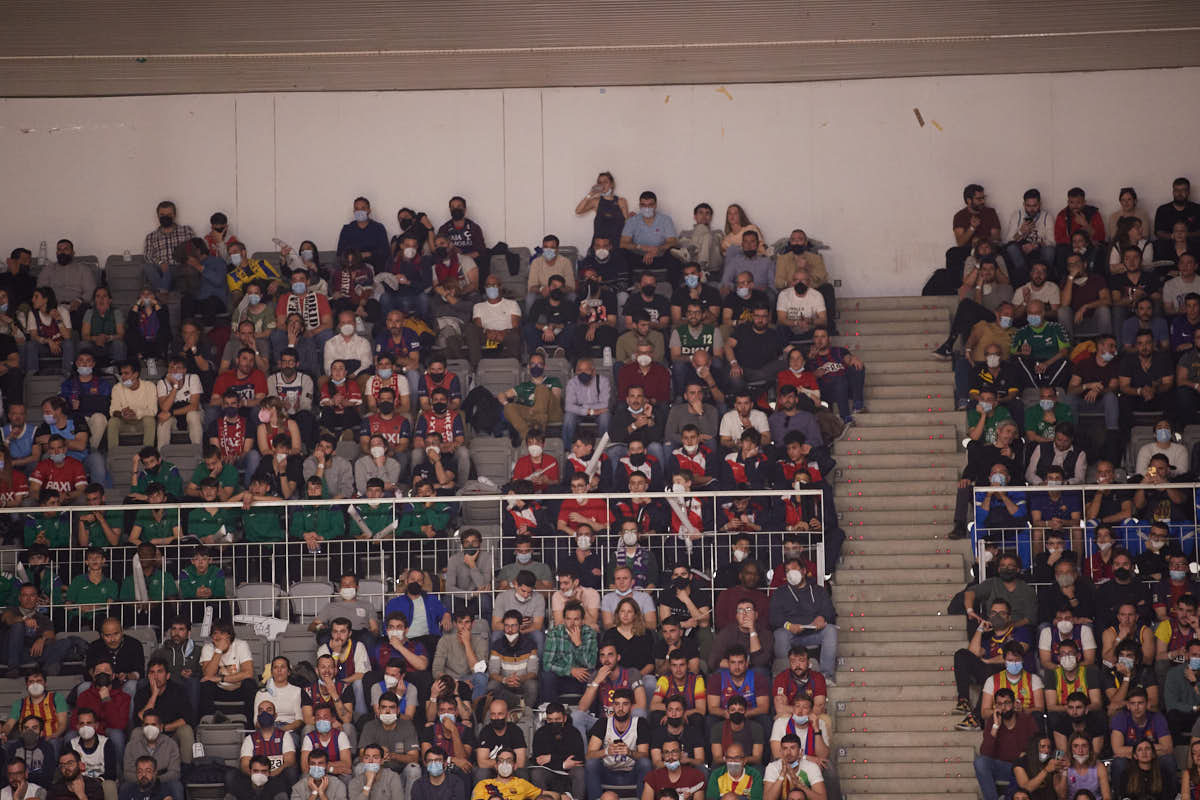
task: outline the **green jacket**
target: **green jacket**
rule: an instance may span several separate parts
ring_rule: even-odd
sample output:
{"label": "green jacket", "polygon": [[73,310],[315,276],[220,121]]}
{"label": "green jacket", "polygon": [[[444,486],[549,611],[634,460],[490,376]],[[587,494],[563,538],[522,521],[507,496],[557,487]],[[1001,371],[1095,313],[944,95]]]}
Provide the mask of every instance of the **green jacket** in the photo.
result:
{"label": "green jacket", "polygon": [[157,469],[151,472],[144,468],[139,471],[137,483],[131,488],[133,493],[145,494],[150,483],[155,482],[162,484],[169,496],[179,498],[183,497],[183,484],[181,476],[177,468],[169,462],[162,460]]}
{"label": "green jacket", "polygon": [[450,515],[449,507],[444,503],[433,502],[424,507],[419,502],[408,506],[400,517],[397,528],[397,534],[410,534],[417,537],[423,536],[421,529],[425,524],[433,527],[435,531],[443,531],[449,523]]}
{"label": "green jacket", "polygon": [[234,517],[230,512],[234,509],[218,508],[211,512],[204,507],[190,509],[187,513],[186,533],[202,538],[215,535],[223,525],[229,533],[235,533]]}
{"label": "green jacket", "polygon": [[71,542],[69,515],[64,512],[48,517],[43,514],[30,515],[26,519],[24,534],[24,543],[27,548],[37,542],[39,535],[43,535],[46,541],[47,546],[51,548],[65,548],[70,546]]}
{"label": "green jacket", "polygon": [[226,595],[226,585],[224,573],[219,567],[211,564],[206,572],[202,575],[198,573],[195,566],[190,564],[183,569],[180,578],[179,585],[183,599],[198,599],[197,590],[201,587],[206,587],[211,590],[211,599],[223,599]]}
{"label": "green jacket", "polygon": [[[146,579],[147,591],[148,596],[151,601],[176,598],[180,596],[178,585],[172,576],[161,569],[158,569]],[[120,595],[122,601],[136,601],[135,577],[131,574],[125,580],[122,585]]]}
{"label": "green jacket", "polygon": [[344,537],[346,533],[346,515],[343,507],[323,506],[307,506],[298,510],[293,517],[292,522],[293,538],[300,538],[304,533],[315,532],[322,540],[330,540]]}

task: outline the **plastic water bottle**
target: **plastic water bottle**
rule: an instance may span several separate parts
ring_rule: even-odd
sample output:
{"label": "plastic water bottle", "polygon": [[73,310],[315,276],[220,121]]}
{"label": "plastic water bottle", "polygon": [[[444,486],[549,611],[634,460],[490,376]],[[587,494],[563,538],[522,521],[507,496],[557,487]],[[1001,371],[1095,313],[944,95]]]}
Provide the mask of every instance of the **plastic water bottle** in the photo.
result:
{"label": "plastic water bottle", "polygon": [[125,250],[123,253],[123,262],[127,263],[131,262],[131,254],[129,250]]}
{"label": "plastic water bottle", "polygon": [[613,365],[613,357],[612,348],[609,346],[605,346],[603,350],[603,358],[602,362],[605,369],[611,369]]}
{"label": "plastic water bottle", "polygon": [[45,266],[48,262],[48,248],[47,243],[44,239],[40,244],[39,248],[38,261],[40,265]]}

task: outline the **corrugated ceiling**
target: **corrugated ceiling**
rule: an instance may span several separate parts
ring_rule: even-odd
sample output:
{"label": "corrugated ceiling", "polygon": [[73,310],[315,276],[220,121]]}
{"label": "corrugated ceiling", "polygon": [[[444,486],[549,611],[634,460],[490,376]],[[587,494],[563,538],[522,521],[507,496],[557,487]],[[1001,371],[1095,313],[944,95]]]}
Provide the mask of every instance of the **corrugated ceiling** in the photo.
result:
{"label": "corrugated ceiling", "polygon": [[6,48],[0,54],[0,96],[71,96],[217,92],[424,89],[795,81],[919,75],[1009,73],[1200,65],[1200,3],[1195,0],[1092,0],[1088,2],[993,2],[989,0],[818,0],[811,2],[697,0],[550,2],[464,0],[458,3],[302,0],[171,2],[143,0],[59,0],[55,3],[2,0],[0,13]]}

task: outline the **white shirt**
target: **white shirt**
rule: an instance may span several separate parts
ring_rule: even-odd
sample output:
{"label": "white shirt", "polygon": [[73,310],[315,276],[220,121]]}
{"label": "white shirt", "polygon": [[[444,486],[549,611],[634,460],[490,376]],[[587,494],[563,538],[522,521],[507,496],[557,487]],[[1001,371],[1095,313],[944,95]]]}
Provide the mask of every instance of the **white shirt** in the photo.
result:
{"label": "white shirt", "polygon": [[[234,639],[229,649],[221,655],[219,663],[220,667],[232,666],[235,672],[243,662],[247,661],[254,662],[248,643],[240,639]],[[211,660],[215,652],[214,645],[210,642],[203,646],[200,658],[200,663],[206,663]],[[224,689],[236,689],[241,684],[232,684],[220,681],[219,686]]]}
{"label": "white shirt", "polygon": [[[289,732],[282,732],[282,754],[279,756],[266,756],[271,762],[271,768],[276,769],[282,766],[283,760],[282,756],[290,753],[295,753],[294,736]],[[253,741],[250,735],[244,737],[240,753],[240,757],[247,758],[254,756],[254,748]]]}
{"label": "white shirt", "polygon": [[1163,302],[1173,304],[1177,311],[1182,313],[1184,309],[1184,297],[1189,293],[1193,292],[1200,293],[1200,275],[1194,275],[1189,283],[1180,276],[1168,280],[1163,287],[1162,294]]}
{"label": "white shirt", "polygon": [[788,288],[779,292],[777,300],[777,310],[785,313],[789,324],[795,326],[802,320],[814,321],[819,314],[825,313],[826,307],[824,298],[819,291],[810,288],[803,296],[797,295],[793,288]]}
{"label": "white shirt", "polygon": [[267,682],[266,688],[258,691],[254,699],[252,706],[256,711],[262,701],[269,700],[275,705],[277,721],[281,725],[288,725],[302,717],[302,693],[300,687],[288,683],[281,687],[275,685],[273,680]]}
{"label": "white shirt", "polygon": [[1172,441],[1165,449],[1159,447],[1157,441],[1144,444],[1138,451],[1135,462],[1135,474],[1144,475],[1152,457],[1157,454],[1165,454],[1172,468],[1171,475],[1188,472],[1190,459],[1187,448],[1181,443]]}
{"label": "white shirt", "polygon": [[[819,767],[813,762],[805,758],[800,758],[799,769],[808,780],[810,785],[814,786],[819,783],[824,783]],[[767,767],[764,774],[764,785],[780,781],[782,777],[783,768],[781,759],[770,762]]]}
{"label": "white shirt", "polygon": [[[45,790],[32,783],[27,783],[25,791],[20,798],[16,798],[15,800],[43,800],[46,796]],[[0,800],[14,800],[13,792],[11,786],[5,785],[0,792]]]}
{"label": "white shirt", "polygon": [[[351,659],[353,662],[353,669],[350,674],[365,674],[371,671],[371,665],[364,645],[360,642],[354,642],[353,645]],[[334,655],[328,643],[323,645],[318,649],[317,654],[318,658],[323,655]]]}
{"label": "white shirt", "polygon": [[[1059,286],[1048,279],[1041,287],[1034,287],[1032,283],[1028,283],[1015,290],[1013,300],[1018,305],[1026,305],[1033,300],[1039,300],[1046,304],[1058,305],[1060,301],[1060,291]],[[1029,289],[1029,296],[1026,300],[1026,289]]]}
{"label": "white shirt", "polygon": [[[719,437],[728,437],[736,442],[745,430],[740,420],[740,416],[736,410],[730,410],[724,414],[720,422],[719,431]],[[749,417],[750,426],[760,433],[769,435],[770,429],[768,419],[765,413],[757,409],[751,409]]]}
{"label": "white shirt", "polygon": [[357,334],[352,335],[348,341],[340,332],[324,344],[324,368],[327,375],[330,371],[331,364],[335,360],[356,360],[360,363],[356,369],[347,373],[354,375],[371,366],[373,362],[373,355],[370,342],[365,338]]}
{"label": "white shirt", "polygon": [[474,305],[472,313],[472,319],[479,319],[484,330],[496,330],[507,331],[513,327],[512,320],[513,316],[521,317],[521,309],[513,299],[501,298],[497,303],[479,302]]}
{"label": "white shirt", "polygon": [[[204,392],[198,375],[188,373],[184,378],[175,396],[175,403],[188,403],[192,396],[198,396],[203,400]],[[166,397],[171,392],[171,384],[165,378],[156,382],[158,398]]]}
{"label": "white shirt", "polygon": [[[1096,649],[1096,644],[1093,633],[1090,626],[1086,625],[1075,625],[1075,632],[1078,636],[1081,645],[1084,650],[1092,649]],[[1039,634],[1038,649],[1049,651],[1052,649],[1052,632],[1050,627],[1044,627]]]}

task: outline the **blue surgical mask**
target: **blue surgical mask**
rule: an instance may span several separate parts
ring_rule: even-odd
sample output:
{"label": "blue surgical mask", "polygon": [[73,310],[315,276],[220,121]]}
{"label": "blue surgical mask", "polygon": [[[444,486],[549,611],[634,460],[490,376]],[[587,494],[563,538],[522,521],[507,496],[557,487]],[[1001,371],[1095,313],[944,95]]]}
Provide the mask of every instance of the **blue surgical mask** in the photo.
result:
{"label": "blue surgical mask", "polygon": [[981,401],[979,404],[980,409],[984,412],[989,412],[993,409],[993,405],[991,402]]}
{"label": "blue surgical mask", "polygon": [[556,258],[557,252],[556,248],[550,247],[544,247],[542,251],[542,255],[545,260],[552,260]]}
{"label": "blue surgical mask", "polygon": [[1100,359],[1106,363],[1111,362],[1115,357],[1116,354],[1111,352],[1105,352],[1100,354]]}
{"label": "blue surgical mask", "polygon": [[55,420],[54,415],[52,414],[44,414],[43,417],[44,422],[49,425],[53,425]]}
{"label": "blue surgical mask", "polygon": [[369,212],[365,210],[355,210],[353,213],[353,217],[356,222],[366,222],[369,216]]}
{"label": "blue surgical mask", "polygon": [[313,765],[309,766],[309,776],[315,780],[320,780],[324,778],[326,773],[326,769],[323,765]]}
{"label": "blue surgical mask", "polygon": [[1002,473],[993,473],[990,477],[990,484],[998,486],[1003,486],[1007,484],[1007,477]]}
{"label": "blue surgical mask", "polygon": [[437,777],[442,775],[444,771],[444,762],[440,761],[431,761],[425,766],[429,775],[433,777]]}
{"label": "blue surgical mask", "polygon": [[377,371],[377,377],[382,380],[388,380],[392,375],[394,371],[390,368],[378,368]]}
{"label": "blue surgical mask", "polygon": [[1004,329],[1011,327],[1012,323],[1012,318],[1008,316],[1001,316],[998,321],[1001,328]]}
{"label": "blue surgical mask", "polygon": [[291,286],[292,293],[297,294],[305,294],[307,287],[304,282],[293,282]]}
{"label": "blue surgical mask", "polygon": [[305,249],[300,251],[300,255],[302,259],[307,262],[312,262],[314,259],[314,254],[313,250],[309,249]]}
{"label": "blue surgical mask", "polygon": [[1158,442],[1166,442],[1170,441],[1172,435],[1170,429],[1155,429],[1155,437]]}
{"label": "blue surgical mask", "polygon": [[377,762],[368,762],[363,764],[365,772],[374,773],[379,772],[381,764]]}
{"label": "blue surgical mask", "polygon": [[1187,574],[1186,570],[1169,570],[1169,574],[1172,581],[1180,581],[1184,580]]}
{"label": "blue surgical mask", "polygon": [[66,453],[59,453],[57,454],[51,454],[50,459],[54,464],[59,465],[64,464],[66,457]]}
{"label": "blue surgical mask", "polygon": [[0,313],[5,313],[8,311],[9,305],[8,303],[2,303],[4,304],[0,304]]}
{"label": "blue surgical mask", "polygon": [[1027,315],[1028,324],[1032,327],[1039,327],[1042,323],[1042,316],[1034,314]]}
{"label": "blue surgical mask", "polygon": [[696,288],[699,284],[699,276],[695,274],[689,274],[684,276],[685,285],[689,288]]}
{"label": "blue surgical mask", "polygon": [[83,366],[77,368],[77,371],[80,376],[85,377],[91,376],[93,372],[93,367],[81,367]]}
{"label": "blue surgical mask", "polygon": [[250,305],[257,305],[261,300],[261,295],[257,293],[248,293],[246,296],[247,300]]}
{"label": "blue surgical mask", "polygon": [[1051,399],[1039,399],[1039,406],[1044,410],[1052,410],[1055,405],[1055,400]]}
{"label": "blue surgical mask", "polygon": [[499,297],[500,292],[499,287],[493,286],[487,286],[485,289],[485,293],[488,299],[495,299]]}
{"label": "blue surgical mask", "polygon": [[332,724],[331,720],[321,719],[316,721],[315,727],[318,732],[323,734],[331,732]]}
{"label": "blue surgical mask", "polygon": [[1190,657],[1188,661],[1188,665],[1190,670],[1196,671],[1200,670],[1200,657]]}
{"label": "blue surgical mask", "polygon": [[125,379],[121,381],[121,382],[124,387],[129,388],[133,387],[133,379]]}
{"label": "blue surgical mask", "polygon": [[679,769],[681,765],[681,762],[677,760],[672,761],[668,761],[664,762],[667,769],[671,771],[675,771]]}
{"label": "blue surgical mask", "polygon": [[1005,669],[1009,674],[1014,676],[1019,674],[1023,669],[1023,662],[1019,661],[1014,662],[1010,661],[1005,661]]}
{"label": "blue surgical mask", "polygon": [[647,220],[655,216],[655,207],[640,207],[639,210],[640,215]]}

